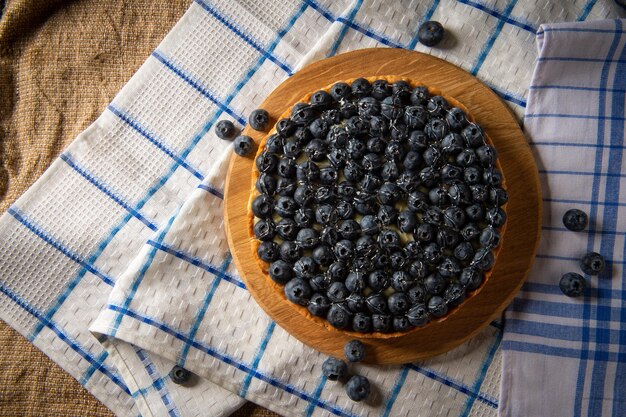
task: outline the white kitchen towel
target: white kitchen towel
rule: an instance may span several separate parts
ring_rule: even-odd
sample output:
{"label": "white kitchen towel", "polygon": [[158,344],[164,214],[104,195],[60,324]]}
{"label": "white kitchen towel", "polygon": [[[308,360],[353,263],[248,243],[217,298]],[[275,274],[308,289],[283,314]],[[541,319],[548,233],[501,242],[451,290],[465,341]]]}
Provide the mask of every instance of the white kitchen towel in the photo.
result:
{"label": "white kitchen towel", "polygon": [[[544,205],[543,238],[537,259],[526,284],[507,312],[503,348],[502,414],[508,416],[626,416],[626,273],[624,267],[626,256],[626,218],[624,211],[626,196],[620,180],[626,176],[626,165],[623,157],[626,141],[624,128],[626,88],[626,20],[607,20],[575,24],[567,23],[542,25],[537,35],[539,55],[530,91],[525,119],[525,128],[540,167]],[[598,276],[586,276],[588,289],[580,298],[568,298],[560,291],[558,283],[562,274],[572,271],[582,274],[577,261],[588,251],[598,252],[606,258],[606,270]],[[578,208],[590,214],[589,228],[582,232],[571,232],[563,227],[562,216],[569,208]]]}
{"label": "white kitchen towel", "polygon": [[[356,413],[406,415],[494,415],[497,407],[500,332],[497,323],[464,347],[424,364],[396,368],[362,369],[378,387],[373,404],[356,406],[347,400],[340,387],[319,380],[319,356],[289,337],[259,312],[229,264],[216,206],[220,205],[223,165],[229,145],[217,139],[211,126],[222,117],[244,124],[246,116],[274,87],[308,61],[358,48],[377,46],[405,47],[433,54],[465,68],[489,83],[521,116],[536,55],[532,40],[540,22],[615,17],[620,9],[610,1],[560,1],[538,9],[532,0],[482,2],[467,0],[381,2],[313,0],[274,2],[196,0],[181,20],[99,118],[64,153],[29,191],[0,219],[0,317],[21,332],[84,385],[118,415],[225,415],[242,403],[235,395],[201,378],[190,388],[174,385],[166,374],[176,361],[230,390],[287,414]],[[415,36],[419,23],[430,18],[441,21],[451,35],[438,49],[421,46]],[[93,330],[115,335],[94,339],[88,329],[103,312]],[[246,303],[228,303],[229,295]]]}

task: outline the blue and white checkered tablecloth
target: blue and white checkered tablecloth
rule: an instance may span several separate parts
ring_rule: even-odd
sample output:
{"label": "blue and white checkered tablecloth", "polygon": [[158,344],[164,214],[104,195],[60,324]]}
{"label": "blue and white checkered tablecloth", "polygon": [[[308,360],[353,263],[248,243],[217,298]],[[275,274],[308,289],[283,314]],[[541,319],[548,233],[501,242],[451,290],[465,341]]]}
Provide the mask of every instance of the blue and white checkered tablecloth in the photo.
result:
{"label": "blue and white checkered tablecloth", "polygon": [[[485,1],[463,0],[404,1],[400,2],[308,0],[283,2],[220,1],[195,0],[186,14],[104,112],[0,220],[0,316],[33,342],[118,415],[228,415],[247,398],[286,415],[464,415],[496,415],[499,403],[501,325],[495,323],[462,347],[426,362],[398,367],[358,367],[376,386],[372,400],[364,404],[348,401],[341,386],[320,378],[321,355],[292,338],[265,316],[252,300],[230,262],[221,216],[222,194],[228,144],[217,139],[212,128],[217,119],[228,118],[242,126],[246,116],[273,88],[303,65],[317,59],[358,48],[386,46],[414,49],[434,54],[468,70],[493,87],[520,117],[523,113],[536,56],[533,37],[541,22],[615,18],[620,10],[612,1],[560,1],[541,8],[532,0]],[[440,20],[452,35],[439,49],[426,48],[415,40],[418,23],[428,19]],[[174,363],[182,364],[202,377],[191,388],[174,385],[166,374]]]}
{"label": "blue and white checkered tablecloth", "polygon": [[[624,268],[626,257],[626,217],[623,213],[626,197],[621,182],[626,172],[623,155],[625,147],[626,51],[626,20],[606,20],[574,25],[567,23],[542,25],[537,36],[539,53],[525,117],[525,128],[540,166],[544,203],[543,239],[536,262],[527,282],[507,312],[504,338],[502,414],[516,416],[626,416],[626,274]],[[589,288],[581,298],[566,298],[557,287],[561,275],[570,271],[581,272],[577,262],[588,251],[600,252],[607,260],[606,270],[598,276],[586,276]],[[590,225],[585,232],[574,233],[563,228],[562,213],[571,208],[579,208],[590,214]]]}

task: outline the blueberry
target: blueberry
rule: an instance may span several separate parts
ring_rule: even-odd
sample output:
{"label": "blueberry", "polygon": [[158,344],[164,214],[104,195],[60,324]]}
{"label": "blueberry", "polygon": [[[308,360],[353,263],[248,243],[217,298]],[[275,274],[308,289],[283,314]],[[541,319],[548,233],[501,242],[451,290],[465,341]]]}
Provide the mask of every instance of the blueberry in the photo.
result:
{"label": "blueberry", "polygon": [[493,266],[495,259],[493,254],[490,249],[486,248],[479,248],[476,252],[472,260],[471,265],[476,267],[484,271],[490,270]]}
{"label": "blueberry", "polygon": [[358,78],[353,81],[351,87],[353,95],[359,98],[369,95],[372,91],[372,87],[370,83],[367,79],[363,78]]}
{"label": "blueberry", "polygon": [[372,83],[372,89],[371,93],[372,97],[378,100],[382,100],[392,94],[392,86],[388,84],[386,80],[379,79]]}
{"label": "blueberry", "polygon": [[275,225],[271,219],[262,219],[255,223],[253,230],[256,237],[261,241],[270,241],[274,239],[276,228],[275,230]]}
{"label": "blueberry", "polygon": [[474,249],[472,244],[466,241],[467,242],[462,242],[457,245],[454,250],[453,254],[459,261],[464,262],[470,261],[474,255]]}
{"label": "blueberry", "polygon": [[419,153],[414,151],[409,151],[404,158],[403,163],[404,168],[408,170],[415,170],[420,168],[421,164],[421,158]]}
{"label": "blueberry", "polygon": [[343,181],[337,185],[337,192],[340,196],[344,198],[348,198],[348,199],[355,196],[357,192],[357,189],[355,185],[347,181]]}
{"label": "blueberry", "polygon": [[275,127],[277,132],[281,137],[286,138],[290,136],[295,132],[296,126],[295,122],[288,118],[284,118],[277,122]]}
{"label": "blueberry", "polygon": [[382,115],[391,120],[396,120],[403,116],[404,112],[404,107],[402,101],[399,97],[390,96],[383,99],[381,103],[381,111]]}
{"label": "blueberry", "polygon": [[312,258],[307,256],[303,256],[295,262],[293,270],[298,278],[310,278],[314,276],[317,270],[317,265]]}
{"label": "blueberry", "polygon": [[400,248],[400,238],[397,232],[393,230],[389,229],[383,229],[379,234],[378,238],[378,242],[380,246],[389,250],[396,249]]}
{"label": "blueberry", "polygon": [[257,254],[260,259],[266,262],[272,262],[277,260],[279,256],[279,251],[278,246],[275,242],[269,241],[262,242],[257,249]]}
{"label": "blueberry", "polygon": [[358,112],[361,117],[367,118],[379,115],[381,111],[381,106],[379,101],[373,97],[364,97],[359,100],[358,105]]}
{"label": "blueberry", "polygon": [[440,275],[444,278],[452,278],[457,276],[461,271],[461,267],[458,261],[453,257],[444,257],[438,266],[438,271]]}
{"label": "blueberry", "polygon": [[580,268],[585,274],[592,275],[599,275],[605,268],[605,261],[603,257],[599,253],[593,252],[588,252],[579,262]]}
{"label": "blueberry", "polygon": [[471,148],[477,148],[485,144],[485,138],[481,128],[475,124],[471,123],[462,130],[461,135],[465,141],[466,145]]}
{"label": "blueberry", "polygon": [[347,261],[354,257],[354,244],[349,240],[345,239],[340,241],[335,245],[334,250],[335,255],[338,260]]}
{"label": "blueberry", "polygon": [[292,196],[297,188],[297,185],[295,181],[291,179],[279,178],[276,184],[276,194],[287,197]]}
{"label": "blueberry", "polygon": [[274,172],[278,163],[277,157],[273,154],[266,152],[262,152],[256,159],[256,166],[259,172],[266,173],[270,174]]}
{"label": "blueberry", "polygon": [[489,200],[491,204],[498,207],[502,206],[508,202],[508,192],[502,188],[496,187],[498,188],[491,188],[489,191]]}
{"label": "blueberry", "polygon": [[314,276],[309,280],[309,283],[311,287],[314,292],[324,292],[325,294],[325,290],[329,287],[332,282],[326,275],[324,275],[319,274]]}
{"label": "blueberry", "polygon": [[[488,196],[488,190],[486,186],[481,184],[473,184],[475,185],[470,185],[470,189],[472,201],[478,203],[483,203],[487,200]],[[481,207],[482,209],[482,205],[480,205]]]}
{"label": "blueberry", "polygon": [[399,80],[394,82],[392,86],[392,94],[397,97],[398,97],[404,102],[408,103],[412,92],[412,88],[408,82],[404,80]]}
{"label": "blueberry", "polygon": [[429,137],[433,140],[441,141],[449,132],[449,128],[445,120],[438,118],[431,118],[425,127],[424,131],[428,137]]}
{"label": "blueberry", "polygon": [[397,141],[403,143],[408,139],[409,135],[409,128],[403,123],[396,122],[391,125],[389,138],[393,141]]}
{"label": "blueberry", "polygon": [[277,199],[274,206],[274,211],[279,215],[283,217],[293,217],[297,208],[297,205],[293,198],[282,196]]}
{"label": "blueberry", "polygon": [[346,359],[350,362],[361,362],[365,358],[366,350],[365,345],[361,342],[357,340],[350,340],[344,347],[344,352]]}
{"label": "blueberry", "polygon": [[330,93],[333,98],[337,101],[350,97],[352,91],[350,85],[344,82],[339,82],[335,84],[330,88]]}
{"label": "blueberry", "polygon": [[425,304],[420,303],[410,308],[406,315],[411,325],[416,326],[422,326],[429,322],[429,312]]}
{"label": "blueberry", "polygon": [[392,206],[386,205],[382,205],[379,209],[378,214],[377,212],[377,217],[380,222],[382,226],[388,226],[392,224],[395,224],[398,214],[397,210]]}
{"label": "blueberry", "polygon": [[423,260],[428,264],[433,265],[437,263],[440,259],[443,253],[443,251],[441,247],[435,243],[430,243],[424,247],[423,254]]}
{"label": "blueberry", "polygon": [[340,103],[339,108],[340,113],[343,118],[346,119],[352,117],[356,115],[358,111],[358,109],[355,103],[351,101],[345,100]]}
{"label": "blueberry", "polygon": [[272,280],[278,284],[283,285],[290,281],[293,275],[292,265],[291,265],[283,260],[276,260],[270,264],[269,269],[269,275]]}
{"label": "blueberry", "polygon": [[[291,119],[296,125],[301,126],[306,126],[310,124],[316,117],[316,113],[314,109],[309,104],[305,103],[298,103],[293,106],[291,113]],[[301,129],[305,131],[308,129]]]}
{"label": "blueberry", "polygon": [[293,263],[299,259],[301,255],[301,251],[299,246],[295,242],[291,241],[283,241],[279,247],[279,255],[282,260],[289,263]]}
{"label": "blueberry", "polygon": [[366,311],[366,304],[365,297],[361,295],[356,293],[351,293],[346,300],[346,303],[351,312],[360,313]]}
{"label": "blueberry", "polygon": [[295,161],[290,158],[281,158],[278,163],[277,170],[278,175],[285,178],[294,178],[296,171]]}
{"label": "blueberry", "polygon": [[436,206],[442,207],[448,205],[448,196],[447,191],[439,187],[435,187],[430,190],[428,194],[429,199],[432,204]]}
{"label": "blueberry", "polygon": [[308,128],[314,138],[321,139],[326,137],[329,131],[330,127],[329,122],[325,119],[321,118],[317,118],[310,124]]}
{"label": "blueberry", "polygon": [[441,274],[437,273],[433,273],[427,277],[424,281],[425,290],[429,293],[434,295],[438,294],[442,294],[445,289],[447,285],[445,279]]}
{"label": "blueberry", "polygon": [[404,115],[404,122],[406,123],[407,127],[413,130],[416,129],[423,129],[428,121],[428,114],[426,109],[422,106],[409,106],[405,108]]}
{"label": "blueberry", "polygon": [[336,205],[336,209],[339,217],[344,220],[348,219],[352,217],[354,213],[354,207],[349,202],[345,201],[339,201]]}
{"label": "blueberry", "polygon": [[461,285],[455,282],[452,282],[445,291],[444,296],[443,295],[444,300],[448,305],[453,306],[460,304],[465,298],[465,288]]}
{"label": "blueberry", "polygon": [[317,231],[311,228],[303,228],[298,231],[296,239],[296,243],[303,249],[313,249],[319,242],[319,237]]}
{"label": "blueberry", "polygon": [[492,207],[487,210],[485,214],[485,219],[488,223],[497,228],[503,226],[506,221],[507,216],[505,212],[501,208],[497,207]]}
{"label": "blueberry", "polygon": [[343,174],[348,181],[357,182],[363,177],[364,171],[362,167],[358,165],[357,161],[351,160],[347,160],[343,170]]}
{"label": "blueberry", "polygon": [[479,240],[480,244],[484,247],[489,248],[495,248],[499,246],[500,242],[500,233],[492,226],[488,226],[482,230]]}
{"label": "blueberry", "polygon": [[427,291],[423,285],[418,284],[408,289],[407,294],[408,298],[412,305],[420,304],[424,302],[427,296]]}
{"label": "blueberry", "polygon": [[392,276],[391,285],[393,289],[399,292],[406,292],[411,287],[415,284],[415,280],[405,271],[395,271]]}
{"label": "blueberry", "polygon": [[308,182],[312,182],[318,179],[320,174],[320,168],[314,162],[310,161],[306,161],[296,166],[296,176],[299,181]]}
{"label": "blueberry", "polygon": [[268,152],[275,153],[279,153],[282,151],[283,147],[283,140],[277,133],[270,135],[267,139],[265,143],[265,147]]}
{"label": "blueberry", "polygon": [[432,225],[427,223],[423,223],[418,226],[414,233],[414,238],[422,242],[431,242],[435,238],[436,234],[435,227]]}
{"label": "blueberry", "polygon": [[262,194],[273,195],[276,190],[276,181],[270,174],[261,173],[259,177],[256,182],[255,186],[258,192]]}
{"label": "blueberry", "polygon": [[337,170],[333,167],[332,166],[328,166],[326,167],[321,169],[320,172],[320,182],[325,185],[334,185],[336,182],[338,178],[338,174]]}
{"label": "blueberry", "polygon": [[444,221],[445,225],[454,229],[457,230],[461,229],[465,224],[466,220],[466,215],[464,211],[460,208],[455,206],[451,206],[444,210]]}
{"label": "blueberry", "polygon": [[419,189],[420,181],[419,176],[415,172],[409,171],[403,171],[400,175],[396,181],[397,185],[406,193],[411,193]]}
{"label": "blueberry", "polygon": [[332,251],[329,246],[325,245],[318,245],[313,251],[311,255],[313,259],[318,265],[325,266],[329,266],[334,260],[334,256]]}
{"label": "blueberry", "polygon": [[393,319],[393,329],[398,332],[403,332],[408,330],[411,328],[411,324],[406,316],[395,316]]}
{"label": "blueberry", "polygon": [[402,232],[408,233],[412,233],[415,229],[417,225],[417,219],[416,214],[410,211],[406,210],[399,213],[397,221],[398,227]]}
{"label": "blueberry", "polygon": [[468,220],[472,222],[479,222],[483,220],[485,215],[484,207],[480,204],[474,204],[465,208],[465,212]]}
{"label": "blueberry", "polygon": [[418,86],[413,89],[410,98],[410,100],[413,105],[421,105],[426,104],[430,97],[429,91],[428,91],[427,87],[423,86]]}
{"label": "blueberry", "polygon": [[298,228],[296,223],[293,219],[289,218],[284,218],[279,221],[276,225],[276,230],[278,234],[282,239],[287,240],[291,240],[295,239],[298,231]]}
{"label": "blueberry", "polygon": [[422,151],[427,148],[430,141],[427,136],[423,131],[419,130],[415,130],[410,133],[408,140],[408,143],[411,150],[416,151]]}
{"label": "blueberry", "polygon": [[357,253],[361,256],[371,257],[376,251],[378,247],[377,243],[375,238],[369,235],[365,235],[358,238],[356,242],[356,249]]}
{"label": "blueberry", "polygon": [[296,304],[303,305],[303,306],[307,304],[309,299],[312,294],[312,291],[307,281],[301,278],[293,278],[285,285],[284,290],[285,294],[288,300]]}
{"label": "blueberry", "polygon": [[345,286],[351,293],[361,294],[366,285],[365,282],[365,274],[358,270],[356,270],[349,273],[345,281]]}
{"label": "blueberry", "polygon": [[387,160],[392,160],[398,163],[403,158],[405,154],[402,143],[396,140],[392,140],[388,142],[388,143],[385,149],[385,155],[387,158]]}
{"label": "blueberry", "polygon": [[468,122],[466,113],[461,109],[457,107],[453,107],[446,113],[446,120],[452,130],[459,131],[465,127]]}
{"label": "blueberry", "polygon": [[233,147],[234,147],[234,152],[238,155],[243,157],[249,155],[253,153],[254,147],[254,142],[250,136],[244,135],[240,135],[235,139]]}
{"label": "blueberry", "polygon": [[331,205],[325,204],[318,207],[315,212],[317,222],[323,225],[332,225],[337,222],[338,218],[338,214],[336,209]]}
{"label": "blueberry", "polygon": [[260,131],[264,131],[267,127],[269,123],[269,115],[267,111],[263,109],[257,109],[252,111],[248,119],[249,125],[255,130]]}
{"label": "blueberry", "polygon": [[378,137],[373,137],[367,140],[366,146],[368,151],[374,153],[374,154],[378,154],[383,152],[386,146],[386,142],[382,139]]}
{"label": "blueberry", "polygon": [[502,175],[500,171],[494,168],[490,167],[483,171],[483,182],[488,185],[495,187],[500,186],[502,182]]}
{"label": "blueberry", "polygon": [[450,249],[456,246],[459,242],[461,238],[460,234],[456,232],[456,231],[449,227],[440,227],[437,233],[436,240],[437,244],[443,248]]}
{"label": "blueberry", "polygon": [[[374,265],[373,261],[369,257],[361,256],[357,256],[353,261],[352,266],[352,270],[361,272],[368,273],[374,270]],[[359,255],[361,254],[356,254]]]}
{"label": "blueberry", "polygon": [[393,294],[388,298],[388,307],[390,312],[396,315],[401,315],[407,312],[411,304],[409,299],[405,293],[401,292],[397,292]]}
{"label": "blueberry", "polygon": [[559,283],[559,287],[564,294],[570,297],[577,297],[583,294],[586,286],[586,282],[583,276],[572,272],[570,272],[563,275]]}
{"label": "blueberry", "polygon": [[308,228],[312,226],[315,219],[315,215],[313,210],[309,208],[299,208],[294,215],[294,219],[298,227],[303,228]]}
{"label": "blueberry", "polygon": [[465,147],[465,143],[463,139],[459,134],[455,133],[449,133],[442,139],[441,146],[444,153],[452,155],[455,155],[462,151]]}
{"label": "blueberry", "polygon": [[315,192],[315,201],[319,204],[328,203],[333,204],[337,201],[338,196],[336,192],[335,187],[323,186],[319,186]]}
{"label": "blueberry", "polygon": [[375,292],[379,292],[385,290],[389,285],[389,280],[388,276],[386,272],[382,270],[375,270],[368,275],[367,280],[368,285],[371,290]]}
{"label": "blueberry", "polygon": [[484,145],[476,148],[476,153],[479,163],[484,167],[489,167],[494,165],[496,161],[497,155],[495,148],[489,145]]}
{"label": "blueberry", "polygon": [[346,146],[348,139],[348,135],[346,131],[343,127],[339,126],[332,126],[329,130],[328,135],[327,133],[326,141],[332,148],[336,149],[340,149]]}
{"label": "blueberry", "polygon": [[428,166],[432,166],[439,165],[443,158],[440,148],[433,146],[429,146],[423,153],[423,157],[424,163]]}
{"label": "blueberry", "polygon": [[378,220],[376,216],[372,215],[366,215],[361,218],[360,224],[362,232],[367,235],[374,235],[378,233],[380,229],[380,225]]}
{"label": "blueberry", "polygon": [[[446,99],[442,96],[437,95],[430,98],[427,103],[427,109],[430,114],[436,116],[441,117],[445,117],[446,114],[449,107],[449,104]],[[447,127],[447,122],[446,125]]]}
{"label": "blueberry", "polygon": [[443,212],[437,207],[430,207],[430,208],[426,210],[423,216],[422,220],[427,223],[434,225],[439,225],[443,220]]}
{"label": "blueberry", "polygon": [[378,332],[388,332],[392,330],[392,316],[385,314],[372,314],[372,323],[373,331]]}
{"label": "blueberry", "polygon": [[321,90],[312,94],[311,99],[310,97],[310,102],[313,107],[320,108],[326,108],[331,105],[334,100],[332,95],[325,91]]}
{"label": "blueberry", "polygon": [[216,134],[220,139],[227,140],[232,140],[237,134],[237,130],[235,126],[231,121],[227,120],[220,120],[215,126],[215,130]]}
{"label": "blueberry", "polygon": [[349,136],[356,137],[360,137],[364,135],[368,132],[369,128],[369,123],[357,116],[350,117],[345,123],[345,129]]}
{"label": "blueberry", "polygon": [[293,195],[293,199],[299,206],[304,207],[308,206],[314,201],[315,195],[315,189],[308,184],[303,184],[298,186]]}
{"label": "blueberry", "polygon": [[[363,141],[356,139],[350,139],[346,148],[349,157],[353,160],[360,160],[365,155],[366,147],[365,143]],[[367,169],[364,165],[363,168]]]}
{"label": "blueberry", "polygon": [[419,178],[422,183],[425,187],[434,187],[437,183],[439,179],[439,174],[436,168],[432,167],[426,167],[419,172]]}
{"label": "blueberry", "polygon": [[[464,148],[456,157],[456,164],[464,168],[472,166],[476,162],[477,158],[476,154],[474,150],[470,148]],[[465,176],[465,171],[463,173]]]}
{"label": "blueberry", "polygon": [[373,294],[366,298],[366,303],[368,310],[374,314],[387,314],[387,300],[383,294]]}
{"label": "blueberry", "polygon": [[407,260],[405,256],[403,251],[395,251],[389,256],[390,262],[389,262],[391,269],[396,271],[399,270],[404,270],[405,265],[407,264]]}
{"label": "blueberry", "polygon": [[463,172],[461,168],[455,165],[451,164],[446,164],[441,168],[440,173],[440,177],[443,182],[448,183],[453,183],[456,181],[461,179]]}
{"label": "blueberry", "polygon": [[480,236],[481,231],[476,224],[472,223],[468,223],[461,231],[461,235],[463,239],[469,242],[475,239]]}
{"label": "blueberry", "polygon": [[428,307],[429,313],[436,317],[441,317],[445,315],[448,311],[448,307],[444,299],[440,296],[434,296],[429,299],[428,303]]}
{"label": "blueberry", "polygon": [[345,239],[355,239],[359,235],[361,231],[360,226],[354,219],[348,219],[350,220],[345,220],[340,223],[338,229],[340,235]]}
{"label": "blueberry", "polygon": [[274,207],[274,200],[267,195],[261,194],[254,199],[251,205],[252,210],[255,216],[264,219],[268,218],[272,215]]}
{"label": "blueberry", "polygon": [[481,179],[481,170],[479,167],[475,166],[470,166],[466,168],[465,167],[463,174],[463,178],[466,183],[466,184],[471,185],[480,183]]}
{"label": "blueberry", "polygon": [[333,326],[339,329],[345,329],[349,327],[352,321],[352,316],[346,307],[341,304],[332,304],[328,312],[326,317],[328,322]]}
{"label": "blueberry", "polygon": [[338,303],[343,301],[350,295],[350,291],[346,287],[345,283],[337,281],[339,282],[333,282],[330,286],[327,291],[327,296],[331,302]]}
{"label": "blueberry", "polygon": [[407,208],[414,212],[423,212],[429,209],[429,198],[423,193],[419,191],[413,191],[408,195],[407,200]]}
{"label": "blueberry", "polygon": [[400,188],[394,183],[390,182],[385,182],[380,188],[378,192],[378,198],[380,202],[384,205],[394,205],[402,196]]}
{"label": "blueberry", "polygon": [[587,214],[583,211],[578,209],[569,209],[563,216],[563,223],[566,228],[573,231],[580,231],[584,230],[588,223],[588,218]]}
{"label": "blueberry", "polygon": [[372,257],[373,263],[375,268],[383,270],[389,267],[390,263],[390,259],[389,255],[387,251],[383,249],[381,249]]}
{"label": "blueberry", "polygon": [[309,142],[305,148],[304,151],[309,158],[311,160],[315,162],[319,162],[325,159],[327,152],[327,148],[324,142],[320,139],[316,138]]}
{"label": "blueberry", "polygon": [[326,120],[329,125],[335,125],[341,122],[342,118],[342,117],[338,109],[334,108],[329,108],[331,109],[325,110],[323,111],[320,117]]}
{"label": "blueberry", "polygon": [[338,359],[333,358],[329,358],[324,361],[322,368],[322,372],[325,377],[329,380],[334,381],[341,379],[348,374],[348,368],[347,364],[343,361]]}
{"label": "blueberry", "polygon": [[[382,167],[383,163],[382,158],[378,155],[374,153],[367,153],[363,158],[361,162],[362,167],[367,171],[375,171]],[[361,143],[363,142],[358,142]]]}
{"label": "blueberry", "polygon": [[426,276],[428,269],[428,268],[424,263],[422,260],[415,260],[409,264],[408,271],[409,274],[412,278],[417,279],[422,279]]}
{"label": "blueberry", "polygon": [[192,375],[191,372],[177,365],[175,365],[168,374],[173,383],[178,384],[183,384],[189,381]]}
{"label": "blueberry", "polygon": [[443,39],[445,32],[443,26],[439,22],[433,21],[426,21],[420,25],[418,32],[418,38],[420,42],[426,46],[432,47],[436,45]]}
{"label": "blueberry", "polygon": [[392,160],[388,160],[382,167],[381,176],[385,181],[393,181],[398,178],[400,174],[400,170],[396,162]]}
{"label": "blueberry", "polygon": [[457,205],[463,205],[471,203],[472,199],[472,193],[470,189],[466,184],[460,183],[454,183],[448,187],[448,194],[450,198],[452,204]]}
{"label": "blueberry", "polygon": [[369,396],[370,392],[370,384],[367,378],[361,376],[355,375],[350,378],[346,384],[346,392],[349,398],[354,401],[361,401],[365,399]]}
{"label": "blueberry", "polygon": [[352,325],[353,330],[362,333],[366,333],[371,331],[371,318],[369,315],[362,313],[356,313],[353,318]]}
{"label": "blueberry", "polygon": [[328,267],[327,272],[328,275],[332,281],[341,281],[345,279],[349,273],[349,269],[347,265],[339,261],[335,261]]}

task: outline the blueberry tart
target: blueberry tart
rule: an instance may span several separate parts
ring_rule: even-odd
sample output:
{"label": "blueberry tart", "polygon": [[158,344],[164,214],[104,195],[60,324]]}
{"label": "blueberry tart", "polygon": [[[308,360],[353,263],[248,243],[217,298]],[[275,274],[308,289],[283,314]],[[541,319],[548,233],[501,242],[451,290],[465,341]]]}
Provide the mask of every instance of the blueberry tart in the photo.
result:
{"label": "blueberry tart", "polygon": [[248,208],[248,220],[253,252],[270,285],[300,313],[326,326],[360,336],[391,337],[445,319],[476,293],[490,276],[504,237],[508,192],[493,143],[462,104],[434,89],[402,77],[388,76],[340,81],[308,95],[285,112],[270,129],[258,147]]}

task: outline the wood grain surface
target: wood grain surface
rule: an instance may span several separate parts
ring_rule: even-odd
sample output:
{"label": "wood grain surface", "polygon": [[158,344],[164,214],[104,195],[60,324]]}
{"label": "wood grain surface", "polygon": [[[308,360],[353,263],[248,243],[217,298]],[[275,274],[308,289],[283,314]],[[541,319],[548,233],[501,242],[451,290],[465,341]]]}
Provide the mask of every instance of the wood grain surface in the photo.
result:
{"label": "wood grain surface", "polygon": [[[359,50],[316,62],[302,69],[275,89],[260,106],[269,112],[273,123],[290,107],[308,94],[338,81],[360,77],[393,76],[412,79],[455,99],[466,107],[480,126],[484,129],[496,148],[509,193],[507,230],[490,278],[459,307],[443,318],[406,333],[375,337],[334,329],[324,321],[311,316],[306,309],[286,301],[281,288],[269,279],[251,248],[255,241],[249,231],[248,203],[253,187],[253,158],[232,157],[225,192],[225,215],[228,240],[236,265],[250,292],[262,308],[282,327],[304,343],[327,354],[341,357],[344,344],[355,337],[361,339],[368,349],[367,361],[371,363],[396,364],[415,361],[448,351],[474,335],[500,314],[520,288],[532,264],[540,238],[541,200],[537,169],[531,151],[512,113],[494,92],[468,73],[449,63],[431,56],[411,51],[384,48]],[[244,132],[259,142],[267,135],[247,128]]]}

